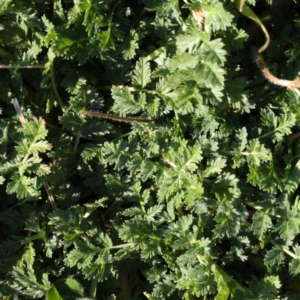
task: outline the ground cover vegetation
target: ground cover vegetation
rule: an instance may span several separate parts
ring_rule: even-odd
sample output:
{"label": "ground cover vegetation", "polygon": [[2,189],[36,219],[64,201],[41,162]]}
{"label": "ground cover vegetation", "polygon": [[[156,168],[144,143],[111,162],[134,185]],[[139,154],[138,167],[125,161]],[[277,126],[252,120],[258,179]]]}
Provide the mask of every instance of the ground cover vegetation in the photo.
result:
{"label": "ground cover vegetation", "polygon": [[298,76],[300,65],[300,5],[294,1],[264,0],[233,1],[229,0],[113,0],[2,0],[0,7],[0,97],[1,104],[0,141],[0,292],[2,299],[191,299],[299,299],[300,248],[299,244],[300,218],[299,184],[300,180],[300,106]]}

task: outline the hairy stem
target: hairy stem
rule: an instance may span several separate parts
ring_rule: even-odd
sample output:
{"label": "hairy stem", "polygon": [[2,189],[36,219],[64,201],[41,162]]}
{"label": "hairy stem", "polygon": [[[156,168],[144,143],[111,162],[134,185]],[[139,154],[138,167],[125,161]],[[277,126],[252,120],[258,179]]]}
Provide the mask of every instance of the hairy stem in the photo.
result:
{"label": "hairy stem", "polygon": [[109,119],[114,121],[118,121],[122,122],[131,123],[135,121],[141,123],[147,124],[153,121],[151,120],[139,118],[134,118],[122,117],[115,115],[108,114],[97,112],[87,111],[83,110],[79,112],[82,114],[87,115],[103,118],[105,119]]}

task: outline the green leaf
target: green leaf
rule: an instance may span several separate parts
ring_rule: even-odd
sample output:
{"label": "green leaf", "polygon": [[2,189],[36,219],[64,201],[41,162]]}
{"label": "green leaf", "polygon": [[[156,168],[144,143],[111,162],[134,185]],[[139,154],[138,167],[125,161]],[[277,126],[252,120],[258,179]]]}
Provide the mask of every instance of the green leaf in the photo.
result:
{"label": "green leaf", "polygon": [[57,28],[56,34],[56,38],[53,41],[53,52],[58,56],[65,56],[69,58],[76,56],[75,51],[83,47],[83,44],[86,39],[82,33],[77,32],[77,35],[75,31],[71,29],[67,29]]}
{"label": "green leaf", "polygon": [[296,276],[300,273],[300,261],[298,257],[297,259],[293,259],[290,264],[289,267],[289,268],[291,275]]}
{"label": "green leaf", "polygon": [[210,62],[204,62],[199,64],[198,65],[194,70],[195,74],[195,80],[199,83],[204,85],[205,87],[210,88],[219,88],[224,86],[224,77],[225,71],[217,65]]}
{"label": "green leaf", "polygon": [[32,267],[30,265],[26,267],[16,266],[13,268],[12,275],[15,280],[15,287],[19,286],[20,290],[21,290],[23,295],[25,295],[36,298],[45,296],[46,292],[48,291],[50,287],[50,283],[46,275],[43,276],[43,283],[38,282],[37,279],[36,275]]}
{"label": "green leaf", "polygon": [[5,1],[1,1],[1,7],[0,14],[2,14],[9,8],[9,4],[13,1],[11,0],[3,0]]}
{"label": "green leaf", "polygon": [[134,58],[139,47],[138,41],[138,34],[133,31],[132,33],[125,38],[124,42],[120,47],[123,49],[122,52],[125,59],[132,59]]}
{"label": "green leaf", "polygon": [[214,272],[215,279],[217,283],[218,294],[217,295],[215,298],[217,300],[227,300],[230,294],[230,289],[227,277],[223,276],[223,272],[221,272],[219,267],[215,265],[213,265],[212,268],[213,274]]}
{"label": "green leaf", "polygon": [[225,55],[227,54],[225,50],[222,48],[224,48],[224,44],[222,43],[221,39],[217,39],[210,41],[206,39],[203,39],[203,43],[201,45],[199,49],[199,53],[203,60],[211,63],[214,64],[222,65],[225,61]]}
{"label": "green leaf", "polygon": [[26,250],[22,257],[22,259],[27,265],[32,266],[34,262],[34,260],[36,253],[34,248],[33,247],[32,243],[28,243],[27,247],[26,245]]}
{"label": "green leaf", "polygon": [[256,211],[253,217],[253,222],[252,227],[251,225],[254,234],[261,240],[264,234],[273,226],[272,221],[270,217],[266,212],[260,211]]}
{"label": "green leaf", "polygon": [[[105,273],[106,267],[109,262],[110,258],[109,251],[103,247],[99,247],[89,243],[84,243],[80,241],[75,241],[75,249],[69,252],[69,253],[65,260],[67,266],[72,267],[76,265],[78,269],[82,269],[84,274],[87,279],[90,279],[97,274],[100,276],[99,280],[101,280]],[[102,237],[102,241],[106,239],[110,247],[112,246],[111,242],[109,238],[102,234],[97,236]]]}
{"label": "green leaf", "polygon": [[62,5],[61,0],[55,0],[54,5],[54,11],[58,17],[59,17],[61,21],[65,22],[67,21],[65,16],[64,13]]}
{"label": "green leaf", "polygon": [[59,293],[56,288],[55,286],[52,286],[47,293],[47,300],[64,300],[59,294]]}
{"label": "green leaf", "polygon": [[291,197],[294,193],[298,187],[300,183],[300,159],[296,164],[293,169],[289,175],[285,186],[284,189],[288,194]]}
{"label": "green leaf", "polygon": [[181,275],[177,282],[176,286],[179,290],[186,291],[189,286],[189,292],[191,295],[195,295],[197,297],[207,294],[209,290],[215,290],[215,287],[216,283],[214,280],[212,274],[211,276],[211,271],[207,270],[205,267],[201,266],[197,266],[195,267],[182,268],[181,270],[182,274]]}
{"label": "green leaf", "polygon": [[47,300],[69,300],[81,297],[83,296],[83,288],[80,284],[80,283],[73,279],[67,278],[69,279],[65,279],[57,281],[54,284],[49,290],[47,293]]}
{"label": "green leaf", "polygon": [[155,221],[155,218],[153,218],[163,210],[163,206],[161,205],[156,205],[152,207],[147,210],[147,215],[146,213],[147,219],[149,219],[151,221]]}
{"label": "green leaf", "polygon": [[239,28],[235,28],[237,27],[233,25],[228,31],[231,36],[232,43],[231,44],[233,50],[238,50],[243,48],[244,43],[248,40],[249,36],[244,29]]}
{"label": "green leaf", "polygon": [[297,205],[290,207],[290,205],[287,201],[287,199],[281,203],[279,209],[281,213],[281,217],[279,218],[275,228],[276,231],[279,231],[280,237],[286,241],[293,239],[294,239],[295,235],[300,231],[300,219],[298,218],[299,212]]}
{"label": "green leaf", "polygon": [[67,246],[74,242],[78,237],[82,236],[87,229],[88,228],[86,219],[84,217],[84,207],[74,206],[66,210],[56,210],[58,211],[49,215],[49,225],[53,225],[53,232],[64,236],[64,242],[66,246]]}
{"label": "green leaf", "polygon": [[234,174],[231,174],[227,172],[224,172],[219,175],[214,183],[212,190],[212,191],[215,195],[220,201],[226,199],[232,199],[232,197],[234,197],[238,196],[239,192],[239,191],[236,186],[237,186],[238,181],[239,181]]}
{"label": "green leaf", "polygon": [[157,97],[148,97],[147,101],[147,105],[146,106],[147,110],[151,116],[155,117],[157,114],[159,110],[160,106],[160,99]]}
{"label": "green leaf", "polygon": [[193,222],[193,218],[190,214],[189,216],[184,216],[180,218],[177,222],[169,225],[169,227],[172,231],[176,232],[187,233],[190,229],[191,226]]}
{"label": "green leaf", "polygon": [[277,141],[281,141],[283,140],[283,136],[287,135],[291,133],[291,129],[295,124],[295,119],[294,115],[289,114],[281,114],[278,118],[272,110],[268,109],[269,110],[262,110],[261,113],[261,119],[264,125],[267,126],[270,131],[266,134],[263,136],[273,135],[273,142]]}
{"label": "green leaf", "polygon": [[106,156],[107,156],[106,161],[107,163],[111,164],[115,164],[115,168],[118,169],[123,169],[130,160],[130,158],[127,154],[127,151],[133,151],[137,146],[137,141],[136,137],[131,137],[133,138],[130,138],[129,142],[127,142],[123,140],[120,141],[116,144],[106,142],[103,150]]}
{"label": "green leaf", "polygon": [[197,163],[201,161],[202,158],[201,153],[202,153],[200,145],[197,144],[192,147],[189,146],[185,148],[182,148],[180,152],[179,151],[175,151],[172,149],[165,154],[164,155],[164,159],[168,165],[169,165],[178,170],[183,170],[183,171],[187,170],[192,172],[198,169],[197,164]]}
{"label": "green leaf", "polygon": [[26,204],[22,204],[24,205],[19,205],[18,209],[8,209],[0,213],[0,219],[3,223],[8,225],[12,228],[19,228],[23,226],[24,226],[25,222],[30,218],[31,212],[32,209],[30,205]]}
{"label": "green leaf", "polygon": [[6,150],[7,145],[9,137],[8,138],[9,128],[9,123],[7,122],[2,122],[4,123],[0,123],[0,129],[1,133],[0,142],[0,155],[4,154]]}
{"label": "green leaf", "polygon": [[248,135],[247,130],[244,126],[242,129],[239,129],[238,133],[237,133],[233,142],[233,146],[235,154],[233,159],[234,163],[234,167],[238,167],[244,163],[243,153],[242,153],[246,146],[247,142],[247,137]]}
{"label": "green leaf", "polygon": [[206,5],[202,5],[202,9],[204,10],[205,14],[205,26],[212,29],[212,31],[224,30],[227,28],[225,27],[230,27],[232,22],[233,17],[229,12],[225,10],[222,4],[223,3],[217,3],[214,5],[209,5],[211,6]]}
{"label": "green leaf", "polygon": [[[299,92],[296,88],[299,65],[298,5],[291,1],[268,1],[149,0],[115,1],[111,0],[41,1],[10,1],[1,2],[0,49],[0,74],[0,178],[1,186],[0,298],[41,299],[103,299],[107,300],[148,298],[153,300],[170,299],[264,300],[297,299],[299,291],[299,243],[300,222],[299,179],[300,135]],[[250,50],[260,43],[260,32],[263,27],[272,29],[271,45],[267,55],[263,54],[268,71],[257,56],[258,50]],[[127,123],[115,122],[122,116],[152,120],[146,125],[130,119]],[[13,110],[12,101],[16,97],[20,100],[24,120]],[[110,120],[81,114],[82,110],[99,112]],[[254,12],[262,10],[270,14],[257,18]],[[276,87],[272,82],[283,84]]]}
{"label": "green leaf", "polygon": [[250,141],[249,142],[247,146],[246,151],[243,152],[243,155],[245,155],[248,162],[252,165],[256,166],[260,166],[261,162],[265,162],[270,161],[272,157],[271,154],[270,150],[266,149],[264,145],[260,143],[259,139],[254,139]]}
{"label": "green leaf", "polygon": [[199,62],[199,57],[195,55],[190,54],[185,52],[183,52],[172,57],[167,63],[167,65],[170,71],[172,72],[178,69],[180,69],[195,68],[196,66]]}
{"label": "green leaf", "polygon": [[193,27],[189,27],[187,31],[182,34],[178,35],[176,39],[176,47],[177,45],[179,51],[184,53],[187,49],[189,54],[190,53],[191,53],[198,49],[202,40],[202,35],[199,29],[200,28]]}
{"label": "green leaf", "polygon": [[259,282],[257,283],[253,283],[251,284],[249,289],[246,294],[246,297],[251,299],[267,299],[274,300],[277,298],[278,290],[281,286],[280,280],[279,280],[278,276],[267,276]]}
{"label": "green leaf", "polygon": [[30,140],[35,141],[46,138],[47,132],[47,131],[45,127],[45,121],[41,118],[37,119],[32,120],[34,121],[25,121],[23,125],[23,132],[26,138]]}
{"label": "green leaf", "polygon": [[150,64],[145,58],[140,58],[140,59],[136,64],[136,66],[134,70],[134,74],[132,78],[132,84],[137,87],[142,88],[146,87],[149,82],[150,84],[151,79],[151,75]]}
{"label": "green leaf", "polygon": [[246,217],[236,208],[235,208],[233,204],[226,201],[222,201],[218,207],[218,210],[216,215],[214,219],[217,223],[217,224],[214,231],[216,236],[219,237],[227,236],[228,237],[233,236],[238,234],[241,228],[241,221]]}
{"label": "green leaf", "polygon": [[51,149],[52,145],[51,145],[46,141],[40,141],[30,144],[26,140],[22,140],[16,148],[19,154],[24,155],[37,155],[40,153],[45,153],[46,151]]}
{"label": "green leaf", "polygon": [[32,199],[36,197],[39,197],[40,193],[40,192],[36,190],[33,186],[35,182],[35,180],[31,178],[24,176],[19,176],[17,175],[12,177],[13,181],[11,181],[7,184],[7,188],[6,190],[8,194],[12,194],[16,192],[18,199]]}
{"label": "green leaf", "polygon": [[208,161],[208,163],[202,175],[204,178],[207,177],[211,176],[213,174],[219,174],[223,171],[221,170],[226,167],[226,159],[222,158],[223,157],[219,157],[214,160],[212,160]]}
{"label": "green leaf", "polygon": [[300,255],[300,248],[297,244],[297,246],[293,247],[293,251],[296,257],[297,258],[293,257],[294,258],[290,261],[289,266],[289,270],[292,276],[297,276],[300,272],[300,259],[299,261]]}
{"label": "green leaf", "polygon": [[112,90],[112,96],[115,101],[113,109],[116,113],[124,116],[128,114],[135,114],[139,112],[143,109],[143,105],[134,99],[134,97],[127,86],[122,88],[113,86]]}
{"label": "green leaf", "polygon": [[116,47],[116,46],[115,42],[113,38],[110,30],[106,30],[108,31],[102,31],[102,32],[98,34],[98,38],[100,42],[100,47],[102,51],[105,51],[109,49],[115,49]]}
{"label": "green leaf", "polygon": [[261,189],[270,193],[274,193],[278,188],[278,190],[282,190],[282,186],[280,180],[280,174],[278,174],[273,164],[262,164],[258,166],[253,166],[249,165],[249,173],[247,177],[247,181],[253,185],[255,186],[259,186]]}

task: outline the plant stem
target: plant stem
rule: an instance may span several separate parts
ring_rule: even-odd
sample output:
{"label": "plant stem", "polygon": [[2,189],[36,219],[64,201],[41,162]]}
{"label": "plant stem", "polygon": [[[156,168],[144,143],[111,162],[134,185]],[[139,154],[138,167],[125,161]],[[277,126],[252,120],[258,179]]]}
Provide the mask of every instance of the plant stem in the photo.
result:
{"label": "plant stem", "polygon": [[290,256],[295,259],[298,259],[298,257],[293,253],[287,249],[283,247],[284,248],[282,248],[284,252]]}
{"label": "plant stem", "polygon": [[54,61],[53,61],[50,68],[51,76],[51,80],[53,89],[56,96],[58,102],[62,110],[64,111],[65,109],[63,102],[58,92],[56,85],[54,73],[54,69],[53,64],[54,66]]}
{"label": "plant stem", "polygon": [[97,276],[93,276],[93,277],[90,288],[89,297],[94,298],[92,299],[96,299],[97,290],[97,286],[98,280]]}
{"label": "plant stem", "polygon": [[78,146],[81,135],[81,132],[79,131],[76,136],[76,138],[74,146],[74,154],[77,150]]}
{"label": "plant stem", "polygon": [[12,69],[16,68],[21,69],[26,69],[24,68],[28,69],[41,68],[45,68],[45,65],[44,64],[30,65],[23,66],[19,65],[6,65],[0,64],[0,69]]}
{"label": "plant stem", "polygon": [[134,245],[133,243],[126,243],[128,244],[123,244],[109,247],[108,249],[110,250],[115,249],[121,249],[125,247],[130,247]]}

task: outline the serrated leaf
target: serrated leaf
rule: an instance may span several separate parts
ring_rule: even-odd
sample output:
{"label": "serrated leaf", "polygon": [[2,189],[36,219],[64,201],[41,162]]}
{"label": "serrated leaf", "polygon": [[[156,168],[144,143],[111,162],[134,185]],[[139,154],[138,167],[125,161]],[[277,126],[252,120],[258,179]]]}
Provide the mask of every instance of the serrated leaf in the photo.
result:
{"label": "serrated leaf", "polygon": [[26,250],[23,255],[22,258],[23,261],[26,262],[27,265],[33,266],[34,260],[36,253],[34,248],[33,247],[32,243],[28,243],[27,247],[26,245]]}
{"label": "serrated leaf", "polygon": [[204,62],[199,64],[198,65],[194,71],[195,76],[195,80],[199,83],[203,84],[205,87],[210,88],[219,88],[224,86],[224,77],[225,71],[217,65],[209,62]]}
{"label": "serrated leaf", "polygon": [[125,216],[134,216],[143,215],[144,213],[142,209],[137,207],[131,207],[133,208],[129,208],[125,210],[124,210],[122,214]]}
{"label": "serrated leaf", "polygon": [[292,259],[292,260],[289,265],[289,268],[291,275],[296,276],[300,273],[300,262],[299,258],[295,259]]}
{"label": "serrated leaf", "polygon": [[45,153],[46,151],[51,149],[52,145],[47,142],[49,141],[39,141],[30,145],[30,150],[29,148],[28,154],[38,155],[40,153]]}
{"label": "serrated leaf", "polygon": [[249,290],[246,294],[247,298],[263,299],[274,300],[277,298],[278,290],[281,286],[280,280],[279,280],[278,276],[267,276],[260,281],[260,282],[251,284]]}
{"label": "serrated leaf", "polygon": [[139,45],[137,41],[138,37],[138,35],[134,32],[131,34],[126,38],[125,38],[124,42],[121,46],[123,55],[125,59],[132,59],[134,58],[139,47]]}
{"label": "serrated leaf", "polygon": [[281,114],[280,116],[276,116],[274,112],[270,109],[266,110],[262,110],[261,113],[261,119],[264,124],[268,127],[269,131],[268,133],[263,136],[267,136],[271,134],[273,135],[273,142],[278,141],[282,141],[283,137],[283,136],[287,135],[291,133],[291,129],[295,124],[295,117],[293,114],[287,115],[289,114]]}
{"label": "serrated leaf", "polygon": [[158,214],[163,210],[163,206],[161,205],[156,205],[154,206],[153,206],[147,210],[147,218],[151,221],[155,221],[154,217]]}
{"label": "serrated leaf", "polygon": [[[13,276],[15,280],[14,284],[16,287],[20,287],[23,295],[25,295],[36,298],[45,296],[45,295],[47,291],[50,287],[50,283],[48,280],[43,280],[44,285],[38,282],[36,276],[36,275],[32,267],[30,265],[26,268],[23,266],[16,266],[13,268],[12,275]],[[43,276],[44,278],[45,279],[45,276]]]}
{"label": "serrated leaf", "polygon": [[168,61],[167,65],[170,71],[172,72],[178,69],[180,69],[195,68],[199,61],[199,57],[195,55],[190,54],[185,52],[178,54],[170,59],[170,61]]}
{"label": "serrated leaf", "polygon": [[293,207],[293,208],[287,211],[287,215],[283,217],[279,218],[278,222],[275,227],[277,231],[279,231],[280,236],[286,241],[288,241],[294,238],[294,236],[300,232],[300,220],[298,216],[299,213],[298,213],[297,209]]}
{"label": "serrated leaf", "polygon": [[46,138],[47,132],[47,131],[45,127],[45,121],[41,118],[37,119],[35,119],[31,121],[25,121],[23,125],[23,130],[25,137],[29,139],[31,141],[35,141]]}
{"label": "serrated leaf", "polygon": [[6,190],[8,194],[11,194],[16,193],[18,198],[21,199],[31,199],[39,196],[39,191],[33,188],[34,180],[34,179],[24,176],[13,176],[12,179],[14,179],[7,184],[7,188]]}
{"label": "serrated leaf", "polygon": [[242,153],[246,146],[247,142],[247,137],[248,135],[247,130],[244,126],[243,128],[238,130],[238,133],[237,133],[233,142],[233,146],[235,155],[234,155],[233,159],[234,163],[234,168],[238,167],[244,164],[245,160]]}
{"label": "serrated leaf", "polygon": [[218,2],[218,3],[209,6],[207,5],[202,5],[202,8],[205,13],[205,26],[212,28],[212,31],[225,30],[226,28],[231,26],[233,16],[228,12],[225,10],[222,4]]}
{"label": "serrated leaf", "polygon": [[294,195],[293,194],[299,186],[300,182],[300,160],[299,160],[289,175],[285,186],[284,189],[288,194],[290,196]]}
{"label": "serrated leaf", "polygon": [[98,34],[98,36],[100,43],[100,47],[102,51],[105,51],[109,49],[115,49],[116,47],[116,45],[113,37],[110,30],[106,30],[108,31],[102,31],[102,32]]}
{"label": "serrated leaf", "polygon": [[253,222],[251,227],[253,231],[254,234],[260,239],[262,239],[263,235],[267,232],[268,229],[272,227],[272,221],[269,215],[266,213],[262,211],[256,211],[253,217]]}
{"label": "serrated leaf", "polygon": [[192,172],[196,170],[198,168],[197,163],[201,161],[202,157],[201,155],[202,153],[200,145],[195,145],[192,147],[188,147],[184,149],[182,157],[180,159],[180,167],[184,169],[186,169]]}
{"label": "serrated leaf", "polygon": [[247,176],[247,181],[250,183],[255,186],[259,186],[261,189],[270,193],[274,193],[278,190],[276,189],[282,190],[282,185],[280,181],[280,177],[275,168],[274,165],[270,164],[262,164],[258,166],[255,166],[249,165],[249,172]]}
{"label": "serrated leaf", "polygon": [[130,91],[128,87],[121,88],[113,86],[111,92],[112,90],[112,96],[115,101],[115,103],[113,109],[115,112],[123,116],[127,114],[135,114],[141,111],[142,107],[140,103],[134,99],[134,97]]}
{"label": "serrated leaf", "polygon": [[264,145],[260,143],[261,142],[257,139],[252,139],[254,140],[249,141],[249,145],[248,143],[246,151],[244,151],[243,154],[246,155],[246,158],[249,163],[255,165],[255,166],[259,166],[261,162],[266,162],[271,160],[272,156],[271,157],[271,152],[267,149],[266,149]]}
{"label": "serrated leaf", "polygon": [[146,87],[149,82],[150,84],[151,79],[151,75],[150,64],[145,58],[140,58],[138,62],[137,61],[136,66],[133,73],[134,73],[133,77],[132,78],[132,84],[137,87],[142,88]]}
{"label": "serrated leaf", "polygon": [[188,232],[193,222],[193,218],[190,214],[189,216],[182,216],[178,221],[174,223],[169,225],[170,230],[174,231],[175,232],[179,232],[184,233]]}
{"label": "serrated leaf", "polygon": [[241,222],[243,218],[243,214],[235,208],[233,204],[225,201],[222,201],[219,206],[218,209],[217,213],[214,219],[217,223],[214,230],[216,236],[221,237],[225,236],[229,237],[233,235],[237,235],[239,233],[241,226]]}
{"label": "serrated leaf", "polygon": [[176,39],[176,44],[180,52],[184,52],[188,49],[188,53],[192,53],[194,51],[199,47],[202,40],[202,37],[200,31],[196,28],[189,28],[185,33],[178,35],[178,37]]}
{"label": "serrated leaf", "polygon": [[152,117],[156,116],[159,110],[160,104],[160,99],[157,97],[150,97],[152,96],[148,97],[146,106],[147,110]]}
{"label": "serrated leaf", "polygon": [[247,137],[248,135],[247,130],[244,126],[242,129],[239,129],[237,135],[236,133],[235,139],[233,143],[234,148],[239,150],[237,151],[240,152],[244,150],[246,146],[247,142]]}
{"label": "serrated leaf", "polygon": [[223,157],[219,157],[214,160],[212,160],[208,161],[208,163],[202,175],[204,178],[207,177],[211,176],[213,174],[220,174],[222,170],[222,169],[226,167],[226,159],[222,158]]}
{"label": "serrated leaf", "polygon": [[283,250],[280,246],[275,246],[269,251],[267,253],[265,257],[264,261],[266,265],[272,267],[278,265],[279,265],[284,261],[285,257]]}
{"label": "serrated leaf", "polygon": [[204,40],[199,49],[199,53],[205,62],[212,62],[210,63],[215,64],[222,65],[225,61],[225,59],[226,51],[223,49],[224,45],[221,40],[222,39],[214,39],[216,40],[208,41]]}

